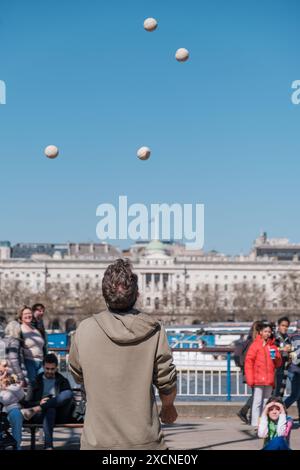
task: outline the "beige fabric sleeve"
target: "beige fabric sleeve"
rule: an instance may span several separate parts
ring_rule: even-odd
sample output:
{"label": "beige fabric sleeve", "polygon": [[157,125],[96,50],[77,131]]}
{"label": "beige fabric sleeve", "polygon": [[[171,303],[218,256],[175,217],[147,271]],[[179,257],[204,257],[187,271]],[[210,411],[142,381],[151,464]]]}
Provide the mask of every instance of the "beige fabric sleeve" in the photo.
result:
{"label": "beige fabric sleeve", "polygon": [[169,346],[167,336],[164,328],[162,324],[161,324],[154,366],[153,381],[154,385],[156,386],[160,393],[167,394],[172,392],[176,386],[176,368],[173,363],[173,359],[172,352]]}
{"label": "beige fabric sleeve", "polygon": [[71,344],[69,358],[69,367],[71,372],[74,379],[77,383],[83,383],[83,375],[82,370],[79,359],[78,344],[77,346],[78,336],[78,331],[76,331],[75,334],[71,335]]}

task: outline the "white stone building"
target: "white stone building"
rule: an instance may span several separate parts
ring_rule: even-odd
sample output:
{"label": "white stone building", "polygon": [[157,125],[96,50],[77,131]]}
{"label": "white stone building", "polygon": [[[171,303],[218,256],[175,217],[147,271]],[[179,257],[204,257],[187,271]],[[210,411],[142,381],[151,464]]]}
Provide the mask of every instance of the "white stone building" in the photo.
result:
{"label": "white stone building", "polygon": [[[121,252],[107,244],[87,244],[47,245],[50,254],[42,253],[41,243],[36,249],[39,254],[33,254],[30,248],[30,257],[14,258],[14,247],[10,248],[8,242],[0,244],[0,305],[7,285],[13,282],[33,292],[43,293],[50,286],[56,284],[63,285],[70,294],[76,313],[76,302],[82,291],[97,290],[101,293],[101,282],[106,267],[115,259],[122,256],[129,257],[139,278],[140,300],[140,307],[149,313],[164,319],[167,323],[191,323],[209,319],[203,317],[203,311],[207,316],[216,314],[224,320],[250,319],[251,314],[277,317],[285,312],[294,317],[298,317],[298,282],[300,286],[300,245],[290,244],[287,239],[268,240],[265,234],[257,239],[250,254],[231,257],[214,252],[207,253],[187,250],[182,245],[155,241],[133,245],[128,252]],[[17,254],[21,247],[26,255],[25,245],[18,245]],[[248,319],[242,316],[247,311]]]}

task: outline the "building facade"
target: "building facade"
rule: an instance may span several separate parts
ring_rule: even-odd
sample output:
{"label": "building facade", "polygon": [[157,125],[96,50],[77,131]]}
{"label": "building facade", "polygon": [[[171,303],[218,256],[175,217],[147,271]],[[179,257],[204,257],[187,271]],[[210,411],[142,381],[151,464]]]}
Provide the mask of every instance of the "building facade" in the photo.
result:
{"label": "building facade", "polygon": [[[176,243],[154,241],[135,244],[125,253],[107,244],[95,244],[91,243],[59,245],[60,249],[53,250],[54,245],[48,244],[44,250],[39,243],[35,253],[34,244],[18,245],[18,250],[22,249],[23,257],[14,257],[11,253],[18,253],[15,247],[10,247],[7,241],[0,245],[0,310],[6,315],[13,315],[16,304],[23,305],[25,297],[43,298],[58,297],[52,313],[58,326],[63,329],[66,321],[72,318],[78,321],[78,309],[84,298],[86,311],[90,309],[88,301],[95,303],[93,299],[101,296],[101,283],[104,272],[109,263],[120,257],[127,257],[131,259],[134,270],[138,275],[140,292],[139,305],[144,311],[163,320],[168,324],[190,324],[205,321],[248,321],[264,317],[274,320],[284,313],[295,319],[300,316],[300,245],[291,245],[287,239],[270,239],[264,234],[255,241],[250,254],[230,257],[216,252],[205,253],[201,251],[186,250],[184,246]],[[15,305],[10,305],[15,292],[20,292]]]}

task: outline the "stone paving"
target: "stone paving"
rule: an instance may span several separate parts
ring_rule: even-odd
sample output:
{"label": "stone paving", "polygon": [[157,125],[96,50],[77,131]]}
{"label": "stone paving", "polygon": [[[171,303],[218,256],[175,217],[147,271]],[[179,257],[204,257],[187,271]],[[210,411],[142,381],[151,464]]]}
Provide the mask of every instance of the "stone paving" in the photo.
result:
{"label": "stone paving", "polygon": [[[176,424],[166,427],[166,440],[170,449],[188,449],[211,450],[258,450],[262,448],[263,440],[256,437],[252,427],[244,424],[237,418],[206,418],[199,420],[196,418],[185,419],[181,417]],[[291,439],[291,445],[292,449],[300,449],[300,431],[295,424],[295,428],[292,432]]]}
{"label": "stone paving", "polygon": [[[237,418],[204,418],[198,419],[194,417],[192,418],[179,418],[177,422],[170,426],[164,426],[166,442],[170,449],[228,450],[257,450],[261,449],[263,441],[261,439],[257,439],[251,427],[244,424]],[[58,428],[55,430],[54,445],[57,450],[73,449],[71,450],[79,449],[79,442],[81,430],[76,429],[72,430]],[[291,435],[291,447],[295,450],[300,450],[300,430],[296,424]],[[24,433],[23,446],[24,450],[30,448],[30,438],[29,433]],[[42,444],[37,441],[37,449],[42,449]]]}

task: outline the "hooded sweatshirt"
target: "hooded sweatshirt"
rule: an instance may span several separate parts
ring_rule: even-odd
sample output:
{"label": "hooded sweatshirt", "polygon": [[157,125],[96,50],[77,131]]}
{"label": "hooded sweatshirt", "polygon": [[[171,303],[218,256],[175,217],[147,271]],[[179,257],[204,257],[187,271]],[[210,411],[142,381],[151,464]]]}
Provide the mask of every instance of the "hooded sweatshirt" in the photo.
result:
{"label": "hooded sweatshirt", "polygon": [[87,402],[85,420],[81,440],[81,449],[95,450],[100,449],[166,449],[159,419],[154,390],[154,384],[162,394],[170,394],[176,386],[176,371],[163,325],[151,317],[136,310],[132,310],[123,314],[104,311],[81,322],[72,340],[69,360],[71,372],[78,383],[84,383]]}

